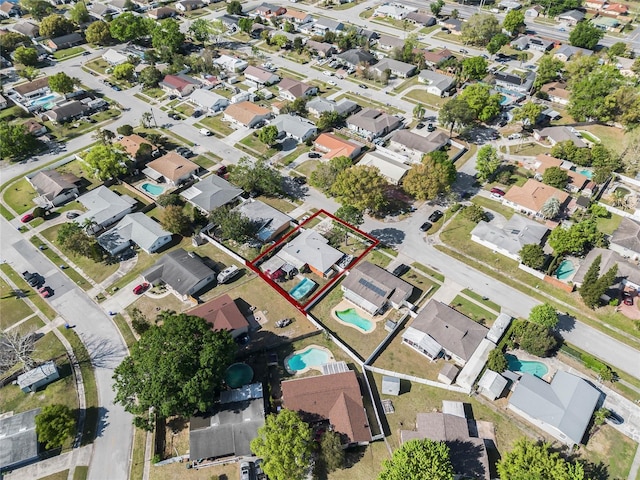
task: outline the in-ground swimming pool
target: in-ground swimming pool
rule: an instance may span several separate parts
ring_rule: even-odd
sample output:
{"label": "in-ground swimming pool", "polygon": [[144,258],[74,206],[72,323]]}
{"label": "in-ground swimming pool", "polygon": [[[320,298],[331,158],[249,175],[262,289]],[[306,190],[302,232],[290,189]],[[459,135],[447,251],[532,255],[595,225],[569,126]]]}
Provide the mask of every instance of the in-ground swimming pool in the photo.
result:
{"label": "in-ground swimming pool", "polygon": [[296,300],[300,300],[308,295],[317,285],[315,282],[305,277],[302,281],[289,291],[289,294]]}
{"label": "in-ground swimming pool", "polygon": [[564,260],[559,266],[556,271],[555,274],[558,279],[563,280],[568,278],[574,273],[575,269],[573,262],[569,260]]}
{"label": "in-ground swimming pool", "polygon": [[588,178],[588,179],[592,179],[593,173],[591,170],[585,169],[580,169],[582,170],[578,170],[577,173],[581,174]]}
{"label": "in-ground swimming pool", "polygon": [[152,195],[157,196],[161,195],[164,191],[164,187],[162,187],[158,185],[147,183],[145,183],[141,185],[141,189],[148,193]]}
{"label": "in-ground swimming pool", "polygon": [[50,103],[54,100],[58,98],[59,98],[59,96],[55,94],[50,94],[45,96],[34,99],[31,103],[31,106],[41,106]]}
{"label": "in-ground swimming pool", "polygon": [[530,373],[528,374],[534,375],[540,378],[547,374],[548,370],[547,366],[541,362],[533,361],[526,361],[518,359],[516,356],[509,354],[505,354],[508,362],[508,369],[515,372]]}
{"label": "in-ground swimming pool", "polygon": [[225,372],[224,376],[225,382],[229,388],[238,388],[251,383],[254,373],[252,368],[247,364],[239,362],[240,363],[235,363],[229,366]]}
{"label": "in-ground swimming pool", "polygon": [[351,324],[366,332],[372,331],[373,327],[373,323],[369,320],[361,317],[354,308],[350,308],[345,310],[339,311],[335,311],[336,316],[341,320],[349,324]]}
{"label": "in-ground swimming pool", "polygon": [[330,356],[325,350],[314,347],[309,347],[301,352],[293,355],[287,360],[287,366],[290,371],[300,371],[310,367],[320,366],[329,362],[330,360]]}

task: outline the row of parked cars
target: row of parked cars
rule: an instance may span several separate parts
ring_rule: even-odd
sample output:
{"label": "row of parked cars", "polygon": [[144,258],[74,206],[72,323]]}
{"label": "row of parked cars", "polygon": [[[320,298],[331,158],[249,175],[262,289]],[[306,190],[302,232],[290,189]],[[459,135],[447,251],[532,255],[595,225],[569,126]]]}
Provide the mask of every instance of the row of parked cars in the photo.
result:
{"label": "row of parked cars", "polygon": [[25,280],[32,287],[37,290],[37,291],[43,298],[47,298],[53,295],[54,291],[48,286],[44,285],[45,279],[41,274],[26,271],[21,274]]}

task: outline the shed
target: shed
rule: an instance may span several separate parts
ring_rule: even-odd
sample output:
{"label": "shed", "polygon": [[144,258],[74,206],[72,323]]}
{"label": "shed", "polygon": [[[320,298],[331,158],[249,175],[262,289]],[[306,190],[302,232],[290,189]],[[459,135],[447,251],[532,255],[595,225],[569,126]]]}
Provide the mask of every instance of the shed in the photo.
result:
{"label": "shed", "polygon": [[478,382],[478,389],[480,394],[493,401],[502,396],[503,393],[509,381],[500,374],[500,373],[487,369]]}
{"label": "shed", "polygon": [[446,363],[440,371],[438,375],[438,381],[449,385],[453,383],[460,370],[456,365],[450,363]]}
{"label": "shed", "polygon": [[400,378],[388,376],[383,376],[382,381],[382,393],[387,395],[391,395],[398,396],[400,393]]}
{"label": "shed", "polygon": [[48,384],[56,380],[60,377],[57,367],[53,361],[49,361],[18,376],[17,381],[18,385],[24,393],[34,392],[39,388]]}
{"label": "shed", "polygon": [[462,418],[466,418],[465,408],[463,402],[455,401],[443,400],[442,405],[442,413],[444,414],[451,415]]}

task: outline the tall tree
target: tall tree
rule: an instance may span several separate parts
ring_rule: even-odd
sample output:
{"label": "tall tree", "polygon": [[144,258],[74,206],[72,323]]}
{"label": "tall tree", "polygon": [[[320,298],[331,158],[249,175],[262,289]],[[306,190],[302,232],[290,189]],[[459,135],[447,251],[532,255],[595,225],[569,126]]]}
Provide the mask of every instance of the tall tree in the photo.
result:
{"label": "tall tree", "polygon": [[55,12],[56,8],[49,2],[45,0],[20,0],[20,6],[29,12],[34,19],[40,21],[47,16]]}
{"label": "tall tree", "polygon": [[476,80],[481,80],[487,75],[487,71],[488,65],[487,60],[482,57],[478,56],[479,57],[473,57],[465,58],[462,62],[462,75],[463,81]]}
{"label": "tall tree", "polygon": [[69,17],[76,25],[80,25],[89,21],[90,17],[88,10],[83,2],[77,2],[69,11]]}
{"label": "tall tree", "polygon": [[463,128],[469,126],[474,122],[476,117],[474,112],[466,101],[458,97],[454,97],[444,104],[439,113],[439,119],[443,126],[449,127],[449,137],[455,128]]}
{"label": "tall tree", "polygon": [[97,262],[102,260],[102,252],[94,236],[89,235],[83,227],[75,222],[68,222],[61,225],[58,231],[56,241],[59,245],[71,251],[76,254],[92,259]]}
{"label": "tall tree", "polygon": [[445,4],[444,0],[437,0],[435,1],[430,3],[430,9],[432,13],[435,17],[439,16]]}
{"label": "tall tree", "polygon": [[336,111],[325,111],[320,114],[318,121],[316,123],[318,130],[322,131],[326,131],[339,126],[343,123],[344,119],[345,118]]}
{"label": "tall tree", "polygon": [[217,226],[217,231],[223,239],[230,239],[240,243],[247,241],[255,232],[256,228],[250,219],[237,210],[225,205],[218,208],[211,212],[209,220]]}
{"label": "tall tree", "polygon": [[598,65],[591,72],[580,78],[572,78],[570,83],[571,89],[570,100],[568,110],[571,115],[577,120],[582,121],[586,119],[605,122],[613,119],[615,115],[616,106],[614,102],[610,101],[612,94],[623,84],[623,79],[620,73],[616,67],[612,65]]}
{"label": "tall tree", "polygon": [[484,145],[477,151],[476,167],[478,179],[483,182],[489,180],[497,171],[501,164],[501,160],[496,149],[490,145]]}
{"label": "tall tree", "polygon": [[84,159],[85,169],[89,175],[104,181],[115,178],[126,173],[128,169],[127,167],[128,159],[126,155],[122,152],[109,145],[96,145],[87,154]]}
{"label": "tall tree", "polygon": [[560,212],[561,205],[559,200],[555,197],[551,197],[545,201],[541,209],[542,216],[547,219],[552,219],[556,217]]}
{"label": "tall tree", "polygon": [[475,114],[476,118],[483,122],[488,121],[497,116],[501,111],[501,105],[500,103],[502,98],[500,94],[492,94],[490,85],[477,83],[467,86],[457,98],[464,100]]}
{"label": "tall tree", "polygon": [[498,373],[502,373],[508,369],[508,361],[502,349],[500,348],[494,348],[489,354],[487,361],[487,368],[494,371]]}
{"label": "tall tree", "polygon": [[68,76],[65,72],[60,72],[53,75],[49,76],[48,83],[50,89],[55,92],[65,94],[73,92],[76,81],[73,77]]}
{"label": "tall tree", "polygon": [[538,62],[538,68],[536,72],[536,78],[534,82],[534,88],[538,89],[547,83],[557,80],[560,76],[563,70],[564,64],[563,62],[555,58],[551,54],[545,53]]}
{"label": "tall tree", "polygon": [[321,190],[325,193],[329,193],[332,185],[333,185],[338,174],[353,165],[351,158],[344,156],[333,157],[327,162],[320,163],[316,169],[311,174],[309,180],[311,185]]}
{"label": "tall tree", "polygon": [[558,315],[556,310],[553,306],[548,303],[542,303],[544,304],[537,305],[532,308],[529,314],[529,321],[546,327],[550,329],[554,328],[558,322]]}
{"label": "tall tree", "polygon": [[369,210],[373,212],[379,212],[388,204],[384,193],[388,185],[375,167],[363,166],[354,166],[344,170],[337,175],[335,182],[331,187],[331,193],[336,196],[341,203],[351,205],[364,211]]}
{"label": "tall tree", "polygon": [[35,66],[38,62],[38,54],[36,49],[31,47],[20,46],[15,49],[13,54],[13,58],[15,62],[19,63],[25,66]]}
{"label": "tall tree", "polygon": [[524,125],[528,125],[532,126],[536,124],[537,120],[544,109],[543,105],[530,102],[526,102],[525,104],[518,108],[513,112],[513,120],[522,122]]}
{"label": "tall tree", "polygon": [[502,27],[507,32],[512,36],[523,31],[525,27],[525,16],[524,11],[519,9],[520,10],[511,10],[507,12],[504,19]]}
{"label": "tall tree", "polygon": [[586,21],[578,23],[571,31],[569,38],[569,43],[573,46],[584,48],[591,50],[595,48],[599,40],[604,36],[604,32],[590,22]]}
{"label": "tall tree", "polygon": [[41,71],[36,68],[31,66],[28,66],[21,70],[18,70],[18,74],[19,76],[28,80],[31,81],[38,77]]}
{"label": "tall tree", "polygon": [[157,415],[165,418],[172,415],[192,416],[197,411],[204,412],[213,405],[216,392],[220,389],[225,369],[233,362],[237,346],[227,330],[212,330],[211,325],[201,318],[184,314],[169,314],[163,316],[162,324],[151,326],[130,349],[130,353],[114,371],[114,389],[116,393],[115,401],[132,414],[145,417],[137,423],[145,426],[148,410],[153,407]]}
{"label": "tall tree", "polygon": [[275,170],[269,166],[265,160],[258,160],[254,163],[245,157],[241,159],[237,165],[230,171],[229,177],[229,181],[235,184],[247,192],[253,192],[270,196],[275,196],[283,193],[283,180],[281,175]]}
{"label": "tall tree", "polygon": [[327,431],[322,436],[320,443],[320,459],[325,471],[329,473],[344,467],[345,457],[345,452],[342,446],[341,438],[339,433],[332,431]]}
{"label": "tall tree", "polygon": [[[19,363],[22,371],[28,371],[35,367],[39,362],[34,355],[36,338],[35,331],[24,333],[15,329],[0,332],[0,341],[4,347],[0,351],[0,373],[4,373],[13,368]],[[14,293],[17,291],[12,291],[12,298],[20,298]]]}
{"label": "tall tree", "polygon": [[310,427],[301,419],[298,413],[284,408],[277,415],[271,414],[265,418],[265,424],[258,429],[258,436],[251,441],[251,451],[263,458],[263,470],[271,480],[301,480],[305,478],[311,456],[312,446],[312,435]]}
{"label": "tall tree", "polygon": [[147,22],[144,17],[135,15],[130,12],[124,12],[114,19],[109,23],[110,33],[112,37],[122,42],[134,41],[146,36],[150,33],[150,28],[151,22]]}
{"label": "tall tree", "polygon": [[535,443],[531,440],[523,438],[516,442],[512,450],[503,455],[497,466],[498,473],[501,479],[518,480],[528,480],[534,478],[538,480],[582,480],[586,478],[582,465],[578,462],[572,463],[560,457],[559,453],[553,451],[548,443]]}
{"label": "tall tree", "polygon": [[68,406],[60,404],[52,404],[42,407],[40,412],[35,418],[36,431],[39,442],[44,444],[46,449],[53,449],[61,447],[66,441],[74,436],[76,422],[74,413]]}
{"label": "tall tree", "polygon": [[350,205],[343,205],[335,212],[335,216],[340,219],[353,226],[357,227],[363,223],[364,219],[362,210]]}
{"label": "tall tree", "polygon": [[227,5],[226,10],[228,14],[233,15],[242,15],[243,11],[242,4],[237,0],[231,0]]}
{"label": "tall tree", "polygon": [[182,235],[186,234],[189,227],[190,221],[182,206],[176,205],[167,205],[161,215],[160,222],[163,228],[172,233]]}
{"label": "tall tree", "polygon": [[559,167],[554,166],[546,169],[543,174],[542,179],[543,183],[554,187],[560,189],[564,189],[566,186],[569,179],[567,172]]}
{"label": "tall tree", "polygon": [[190,36],[195,40],[202,43],[206,42],[209,40],[212,33],[212,28],[211,21],[204,18],[200,18],[193,21],[189,27],[188,31]]}
{"label": "tall tree", "polygon": [[71,21],[60,15],[52,14],[42,19],[40,23],[39,30],[41,36],[53,38],[72,33],[75,27]]}
{"label": "tall tree", "polygon": [[112,74],[116,80],[126,80],[128,81],[132,79],[135,73],[135,66],[129,62],[114,66]]}
{"label": "tall tree", "polygon": [[493,14],[477,13],[471,16],[463,25],[462,30],[462,38],[464,42],[476,46],[486,46],[494,36],[500,33],[500,26],[496,17]]}
{"label": "tall tree", "polygon": [[405,178],[402,185],[405,192],[418,200],[432,200],[445,193],[448,192],[456,177],[456,169],[453,163],[445,156],[444,160],[436,155],[430,155],[425,156],[422,163],[412,166]]}
{"label": "tall tree", "polygon": [[528,244],[523,246],[519,252],[520,260],[523,264],[531,268],[537,269],[541,269],[544,265],[545,261],[545,256],[544,251],[542,246],[538,244]]}
{"label": "tall tree", "polygon": [[259,140],[267,146],[271,146],[276,143],[277,138],[279,133],[278,128],[274,125],[267,125],[258,131],[257,135]]}
{"label": "tall tree", "polygon": [[413,115],[416,119],[421,120],[423,119],[426,109],[424,105],[420,103],[417,103],[413,110]]}
{"label": "tall tree", "polygon": [[5,31],[5,33],[0,36],[0,47],[4,52],[9,53],[13,52],[20,45],[24,46],[28,46],[32,45],[30,38],[24,35],[14,32],[9,31]]}
{"label": "tall tree", "polygon": [[575,255],[582,255],[587,250],[594,246],[605,247],[607,244],[604,234],[599,230],[596,222],[591,219],[586,219],[572,225],[568,228],[556,228],[550,233],[547,244],[553,248],[556,254],[564,254],[571,253]]}
{"label": "tall tree", "polygon": [[34,152],[40,146],[40,142],[34,137],[28,133],[24,125],[17,123],[11,123],[5,120],[0,120],[0,158],[5,159],[16,159],[20,158],[24,155]]}
{"label": "tall tree", "polygon": [[487,50],[491,55],[495,55],[501,48],[509,43],[510,39],[506,34],[502,33],[497,33],[499,34],[494,35],[486,46]]}
{"label": "tall tree", "polygon": [[435,441],[428,439],[406,441],[399,449],[394,451],[391,459],[384,461],[382,471],[377,480],[397,480],[418,479],[441,480],[453,480],[454,476],[453,468],[451,463],[449,447],[443,442]]}
{"label": "tall tree", "polygon": [[89,25],[85,31],[85,35],[87,42],[97,45],[107,45],[113,41],[110,31],[109,26],[106,22],[102,21],[97,21]]}
{"label": "tall tree", "polygon": [[185,43],[185,35],[180,30],[180,24],[175,20],[170,18],[161,21],[151,32],[152,42],[153,47],[161,51],[161,55],[174,54]]}
{"label": "tall tree", "polygon": [[139,83],[142,83],[145,88],[153,88],[157,87],[159,83],[165,76],[155,67],[150,64],[141,70],[138,76]]}

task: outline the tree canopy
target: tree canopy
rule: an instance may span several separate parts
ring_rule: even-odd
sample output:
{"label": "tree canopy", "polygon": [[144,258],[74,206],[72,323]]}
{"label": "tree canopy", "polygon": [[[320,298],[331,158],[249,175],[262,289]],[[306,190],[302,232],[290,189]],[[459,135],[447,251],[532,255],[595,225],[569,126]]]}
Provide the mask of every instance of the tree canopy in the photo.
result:
{"label": "tree canopy", "polygon": [[352,160],[346,156],[338,156],[332,158],[327,162],[320,163],[316,169],[311,174],[309,180],[310,184],[326,193],[330,193],[331,186],[333,185],[338,174],[353,165]]}
{"label": "tree canopy", "polygon": [[440,110],[439,115],[439,119],[443,126],[449,127],[449,136],[453,132],[454,128],[463,128],[469,126],[475,121],[476,117],[474,110],[472,110],[467,102],[458,96],[447,101]]}
{"label": "tree canopy", "polygon": [[118,16],[109,23],[110,33],[112,37],[122,42],[133,41],[146,36],[150,33],[150,28],[151,22],[147,22],[144,17],[135,15],[130,12],[124,12]]}
{"label": "tree canopy", "polygon": [[276,141],[279,133],[278,128],[274,125],[267,125],[258,131],[257,135],[259,140],[263,143],[268,146],[272,146]]}
{"label": "tree canopy", "polygon": [[603,275],[599,276],[601,261],[601,257],[599,254],[589,267],[584,277],[582,284],[578,290],[585,304],[592,309],[599,305],[601,297],[611,285],[615,282],[618,268],[616,263]]}
{"label": "tree canopy", "polygon": [[443,442],[434,441],[429,439],[407,441],[399,448],[393,452],[392,459],[384,461],[382,470],[377,480],[397,480],[418,479],[441,480],[453,480],[454,474],[450,458],[449,447]]}
{"label": "tree canopy", "polygon": [[58,14],[52,14],[42,19],[40,23],[39,30],[41,36],[53,38],[65,35],[71,33],[75,28],[73,22]]}
{"label": "tree canopy", "polygon": [[13,60],[25,66],[35,66],[38,62],[38,54],[36,49],[32,47],[18,46],[15,50],[13,54]]}
{"label": "tree canopy", "polygon": [[481,80],[487,75],[488,61],[482,57],[467,57],[462,62],[462,76],[465,81],[472,80]]}
{"label": "tree canopy", "polygon": [[3,119],[0,123],[0,157],[3,159],[16,159],[33,152],[39,147],[40,143],[37,139],[28,133],[26,128],[23,124],[15,123],[11,123]]}
{"label": "tree canopy", "polygon": [[456,169],[453,163],[445,156],[443,160],[438,155],[426,155],[422,163],[414,165],[407,173],[402,184],[404,191],[418,200],[432,200],[436,198],[440,195],[449,191],[450,187],[456,179]]}
{"label": "tree canopy", "polygon": [[566,186],[569,179],[567,172],[559,167],[554,166],[546,169],[543,173],[542,179],[545,184],[552,186],[559,189],[564,189]]}
{"label": "tree canopy", "polygon": [[258,456],[263,458],[262,468],[269,478],[273,480],[302,480],[305,476],[310,462],[312,447],[312,433],[309,425],[302,420],[297,412],[291,410],[283,409],[277,414],[270,414],[265,419],[265,424],[258,429],[258,436],[251,441],[251,450]]}
{"label": "tree canopy", "polygon": [[501,373],[508,369],[508,362],[506,357],[504,353],[501,348],[494,348],[489,354],[487,361],[487,368],[496,372]]}
{"label": "tree canopy", "polygon": [[487,51],[492,55],[495,55],[503,46],[508,44],[510,40],[509,36],[503,33],[499,33],[494,35],[486,46]]}
{"label": "tree canopy", "polygon": [[534,478],[538,480],[585,480],[585,473],[581,464],[577,462],[572,463],[561,457],[559,453],[552,451],[550,445],[546,443],[535,443],[525,437],[516,442],[513,449],[502,456],[501,460],[497,464],[497,470],[500,478],[512,480],[528,480]]}
{"label": "tree canopy", "polygon": [[569,41],[572,46],[593,50],[596,46],[599,40],[604,36],[604,32],[590,22],[586,21],[578,23],[571,31],[569,37]]}
{"label": "tree canopy", "polygon": [[160,222],[163,228],[172,233],[182,235],[186,234],[190,223],[190,219],[181,205],[169,205],[164,208],[160,217]]}
{"label": "tree canopy", "polygon": [[240,1],[236,0],[231,0],[227,5],[226,10],[228,14],[235,15],[242,15],[243,11],[242,5]]}
{"label": "tree canopy", "polygon": [[465,43],[476,46],[486,46],[494,36],[500,33],[500,26],[496,17],[493,14],[477,13],[471,16],[463,25],[462,30],[462,38]]}
{"label": "tree canopy", "polygon": [[162,20],[157,26],[156,24],[151,33],[153,47],[159,50],[162,56],[174,53],[185,43],[185,35],[180,30],[180,25],[175,19],[170,18]]}
{"label": "tree canopy", "polygon": [[603,233],[599,231],[596,222],[590,218],[585,220],[575,223],[568,228],[556,228],[549,234],[548,243],[553,249],[556,254],[567,254],[582,255],[594,246],[602,247],[606,246],[606,239]]}
{"label": "tree canopy", "polygon": [[525,25],[525,15],[522,9],[516,10],[509,10],[505,16],[502,27],[506,31],[513,35],[520,32],[524,29]]}
{"label": "tree canopy", "polygon": [[545,256],[544,251],[541,245],[537,244],[528,244],[523,246],[519,253],[520,259],[523,264],[531,268],[538,269],[543,268],[545,261]]}
{"label": "tree canopy", "polygon": [[212,330],[211,325],[202,318],[185,314],[167,314],[162,317],[162,324],[151,326],[130,349],[130,353],[114,371],[114,389],[116,393],[115,402],[124,406],[125,410],[135,415],[144,416],[152,406],[158,415],[165,418],[172,415],[192,416],[196,411],[205,412],[214,402],[215,394],[221,386],[225,369],[233,362],[237,347],[230,333],[226,330]]}
{"label": "tree canopy", "polygon": [[65,72],[60,72],[49,76],[48,83],[50,89],[55,92],[65,94],[73,92],[76,81],[72,77],[68,76]]}
{"label": "tree canopy", "polygon": [[537,104],[530,101],[525,103],[514,111],[513,116],[513,121],[521,121],[524,125],[528,125],[532,126],[536,124],[538,118],[544,109],[544,108],[541,104]]}
{"label": "tree canopy", "polygon": [[375,167],[365,166],[353,166],[338,173],[330,191],[341,203],[351,205],[364,211],[369,210],[373,212],[378,212],[387,205],[385,194],[388,184],[383,178]]}
{"label": "tree canopy", "polygon": [[85,35],[87,42],[98,45],[105,45],[111,43],[113,39],[111,35],[109,26],[106,22],[102,21],[97,21],[89,25],[85,31]]}
{"label": "tree canopy", "polygon": [[534,87],[538,89],[547,83],[557,80],[563,70],[564,64],[562,61],[555,58],[550,53],[545,53],[538,62],[538,68],[536,74],[536,78],[534,82]]}
{"label": "tree canopy", "polygon": [[102,261],[102,251],[95,237],[88,234],[82,226],[75,222],[66,222],[61,225],[58,231],[56,241],[63,247],[79,255],[98,261]]}
{"label": "tree canopy", "polygon": [[548,328],[553,328],[557,325],[558,321],[558,315],[556,310],[553,306],[548,303],[542,303],[544,304],[537,305],[532,308],[529,315],[529,321],[537,324],[542,325]]}
{"label": "tree canopy", "polygon": [[72,438],[75,432],[76,421],[74,413],[68,406],[60,404],[45,405],[35,418],[36,431],[39,442],[44,444],[46,449],[52,449],[61,447],[69,438]]}
{"label": "tree canopy", "polygon": [[138,78],[139,82],[143,84],[145,88],[152,88],[157,87],[159,83],[165,77],[155,66],[150,65],[146,67],[139,73]]}
{"label": "tree canopy", "polygon": [[477,155],[476,164],[477,176],[480,181],[486,181],[493,177],[493,176],[497,171],[501,164],[501,160],[496,149],[490,145],[484,145],[478,150]]}
{"label": "tree canopy", "polygon": [[[573,118],[579,121],[587,120],[606,122],[614,119],[616,112],[616,92],[623,82],[623,78],[618,69],[613,65],[594,65],[590,71],[577,70],[575,75],[571,75],[569,84],[571,91],[568,109]],[[568,64],[567,69],[571,68]]]}
{"label": "tree canopy", "polygon": [[90,16],[88,10],[83,2],[77,2],[69,11],[69,17],[77,26],[90,20]]}
{"label": "tree canopy", "polygon": [[118,80],[131,80],[135,72],[135,66],[130,63],[126,62],[121,64],[114,67],[112,73],[114,78]]}
{"label": "tree canopy", "polygon": [[46,16],[51,14],[57,10],[50,2],[43,0],[20,0],[20,6],[29,12],[35,20],[41,21]]}
{"label": "tree canopy", "polygon": [[244,157],[239,162],[229,173],[229,181],[246,191],[269,196],[274,196],[284,193],[282,176],[274,169],[269,166],[266,161],[261,159],[254,162],[250,161],[248,158]]}
{"label": "tree canopy", "polygon": [[249,239],[255,233],[256,229],[252,221],[247,217],[237,210],[225,205],[218,208],[211,212],[210,221],[217,226],[220,236],[225,239],[230,239],[242,243]]}
{"label": "tree canopy", "polygon": [[85,169],[89,175],[104,181],[120,176],[127,172],[128,157],[122,152],[109,145],[96,145],[88,152],[84,159]]}
{"label": "tree canopy", "polygon": [[458,98],[465,101],[474,113],[476,118],[483,122],[489,121],[501,112],[501,107],[500,103],[502,98],[500,94],[491,94],[491,86],[478,83],[467,86],[459,96],[458,94]]}

